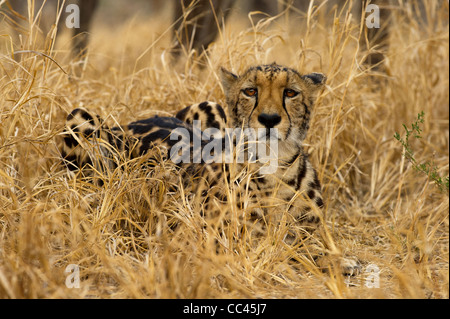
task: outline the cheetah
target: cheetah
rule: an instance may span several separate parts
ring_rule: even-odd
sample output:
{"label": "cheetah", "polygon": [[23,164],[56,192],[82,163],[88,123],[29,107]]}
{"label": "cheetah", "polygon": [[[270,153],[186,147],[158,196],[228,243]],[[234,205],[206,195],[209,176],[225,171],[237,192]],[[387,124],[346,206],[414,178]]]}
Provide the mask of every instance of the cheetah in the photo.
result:
{"label": "cheetah", "polygon": [[[202,179],[203,187],[196,185],[195,191],[198,195],[207,197],[203,209],[204,213],[212,214],[218,202],[225,202],[231,198],[222,185],[244,185],[245,191],[256,204],[248,203],[248,197],[234,198],[234,203],[249,214],[251,221],[258,221],[262,224],[284,222],[290,227],[284,238],[285,242],[293,245],[298,244],[323,224],[324,216],[320,181],[303,147],[317,95],[326,83],[326,76],[320,73],[302,74],[293,69],[273,63],[251,67],[239,76],[223,68],[220,69],[220,76],[226,99],[226,112],[219,104],[207,101],[189,106],[181,110],[173,117],[154,117],[134,122],[124,126],[109,128],[100,117],[83,108],[74,109],[67,117],[65,136],[59,151],[70,169],[77,169],[88,166],[102,169],[116,165],[118,157],[134,158],[147,155],[148,162],[155,166],[161,161],[170,159],[178,164],[185,187],[194,180]],[[240,140],[248,154],[255,137],[264,153],[275,143],[277,149],[275,168],[269,173],[263,173],[263,168],[267,166],[258,152],[240,163],[228,163],[223,159],[228,155],[224,151],[226,142]],[[342,266],[345,274],[357,274],[360,268],[356,261],[346,259]],[[230,135],[230,130],[252,132],[241,139]],[[187,149],[188,161],[179,161],[180,142],[183,149]],[[201,154],[212,152],[211,144],[219,148],[207,162]],[[173,137],[175,132],[183,131],[188,138],[183,141]],[[202,134],[214,128],[214,134]],[[211,198],[216,199],[212,205]]]}

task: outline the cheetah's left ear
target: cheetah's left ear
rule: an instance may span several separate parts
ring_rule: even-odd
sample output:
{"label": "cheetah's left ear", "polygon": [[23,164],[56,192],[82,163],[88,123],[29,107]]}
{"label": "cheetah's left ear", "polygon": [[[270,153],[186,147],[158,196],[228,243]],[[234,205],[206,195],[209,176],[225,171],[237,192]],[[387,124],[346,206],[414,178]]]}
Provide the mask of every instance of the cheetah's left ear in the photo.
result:
{"label": "cheetah's left ear", "polygon": [[220,76],[222,85],[225,92],[225,95],[227,95],[231,88],[238,79],[238,76],[229,71],[222,67],[220,69]]}
{"label": "cheetah's left ear", "polygon": [[326,77],[324,74],[320,73],[310,73],[312,74],[303,75],[302,78],[303,79],[310,84],[320,87],[324,85],[326,81]]}

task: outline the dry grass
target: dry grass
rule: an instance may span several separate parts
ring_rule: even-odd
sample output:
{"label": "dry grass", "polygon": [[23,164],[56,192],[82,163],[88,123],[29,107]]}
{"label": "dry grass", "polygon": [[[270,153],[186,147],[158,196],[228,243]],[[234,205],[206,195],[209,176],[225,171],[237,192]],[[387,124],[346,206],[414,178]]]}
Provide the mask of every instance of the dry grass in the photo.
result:
{"label": "dry grass", "polygon": [[[170,63],[168,51],[170,40],[168,12],[140,21],[132,19],[111,27],[99,19],[95,23],[88,62],[77,76],[73,73],[77,66],[68,53],[69,36],[62,36],[54,48],[46,51],[69,75],[49,59],[35,52],[22,53],[20,63],[12,60],[8,29],[1,23],[0,89],[0,298],[384,298],[449,298],[449,242],[448,193],[442,193],[425,175],[415,171],[403,157],[401,145],[393,137],[395,132],[402,132],[402,124],[411,124],[421,110],[426,114],[422,138],[413,144],[417,161],[434,161],[441,175],[448,176],[449,122],[449,46],[448,1],[441,7],[433,1],[426,1],[430,23],[425,27],[412,17],[407,5],[396,8],[402,14],[393,22],[385,73],[365,69],[360,63],[367,53],[358,47],[359,26],[348,19],[346,9],[333,21],[321,17],[321,11],[308,13],[309,25],[291,15],[289,24],[283,18],[271,19],[252,27],[236,17],[227,25],[210,51],[203,68],[196,62]],[[367,272],[350,279],[338,275],[335,269],[323,274],[306,256],[297,264],[290,261],[296,252],[284,245],[275,229],[252,245],[232,242],[233,248],[216,256],[211,240],[205,240],[201,219],[187,193],[169,193],[162,177],[170,167],[163,166],[155,170],[139,170],[140,160],[127,163],[127,168],[109,172],[103,176],[105,184],[102,188],[70,174],[61,164],[53,138],[61,131],[65,115],[73,108],[84,104],[112,122],[126,122],[158,114],[170,114],[190,103],[209,100],[225,103],[217,75],[219,65],[240,72],[250,65],[274,61],[297,68],[303,73],[317,71],[327,74],[328,84],[318,101],[306,146],[322,181],[330,236],[327,241],[331,252],[359,257],[365,270],[370,263],[380,268],[380,288],[366,288]],[[80,266],[81,288],[67,288],[65,269],[70,263]],[[24,41],[23,50],[38,50],[41,42],[33,37]],[[169,227],[174,219],[180,224],[175,230]]]}

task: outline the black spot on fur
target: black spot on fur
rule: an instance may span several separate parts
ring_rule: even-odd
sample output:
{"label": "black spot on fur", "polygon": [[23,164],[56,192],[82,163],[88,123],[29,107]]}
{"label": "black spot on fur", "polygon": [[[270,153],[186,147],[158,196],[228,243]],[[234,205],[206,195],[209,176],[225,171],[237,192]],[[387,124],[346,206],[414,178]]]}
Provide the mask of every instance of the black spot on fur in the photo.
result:
{"label": "black spot on fur", "polygon": [[207,102],[203,102],[199,104],[199,109],[207,113],[211,113],[212,108],[211,107],[209,103]]}
{"label": "black spot on fur", "polygon": [[317,206],[320,208],[322,208],[324,204],[323,205],[323,201],[322,198],[318,197],[315,201]]}
{"label": "black spot on fur", "polygon": [[186,120],[186,116],[191,108],[191,106],[188,106],[184,108],[176,114],[176,118],[177,118],[182,121],[185,121]]}
{"label": "black spot on fur", "polygon": [[[93,136],[94,132],[94,130],[92,129],[86,129],[84,130],[84,134],[86,137],[90,137]],[[99,131],[98,132],[99,134]]]}
{"label": "black spot on fur", "polygon": [[78,145],[78,142],[71,136],[67,136],[69,137],[64,137],[64,143],[70,148],[74,147]]}
{"label": "black spot on fur", "polygon": [[296,186],[297,182],[297,178],[293,178],[292,180],[287,181],[287,184],[290,186],[294,186],[292,187]]}
{"label": "black spot on fur", "polygon": [[71,121],[73,119],[74,115],[73,113],[75,112],[71,112],[71,113],[67,115],[66,121]]}
{"label": "black spot on fur", "polygon": [[220,125],[219,122],[215,121],[211,121],[213,122],[208,122],[208,126],[209,128],[213,128],[220,129]]}
{"label": "black spot on fur", "polygon": [[81,109],[77,108],[73,110],[67,117],[67,121],[71,121],[78,113],[82,111]]}
{"label": "black spot on fur", "polygon": [[85,112],[84,111],[81,115],[83,119],[84,119],[90,123],[90,124],[95,125],[95,123],[94,119],[89,113]]}
{"label": "black spot on fur", "polygon": [[261,175],[258,175],[256,178],[256,182],[260,184],[266,184],[267,181],[265,177]]}
{"label": "black spot on fur", "polygon": [[72,171],[77,169],[79,168],[79,164],[75,155],[68,155],[64,157],[68,168]]}

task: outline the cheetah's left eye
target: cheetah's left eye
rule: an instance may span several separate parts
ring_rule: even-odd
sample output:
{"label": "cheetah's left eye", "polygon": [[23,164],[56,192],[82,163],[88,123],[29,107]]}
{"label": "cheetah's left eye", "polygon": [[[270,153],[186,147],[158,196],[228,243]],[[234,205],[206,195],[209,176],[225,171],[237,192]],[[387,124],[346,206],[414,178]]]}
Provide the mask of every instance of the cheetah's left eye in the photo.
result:
{"label": "cheetah's left eye", "polygon": [[247,88],[243,90],[244,94],[250,97],[256,96],[257,94],[257,89],[255,88]]}
{"label": "cheetah's left eye", "polygon": [[300,93],[296,91],[291,89],[285,89],[284,92],[284,96],[287,97],[292,98],[298,95]]}

